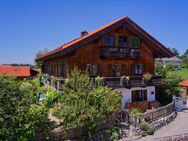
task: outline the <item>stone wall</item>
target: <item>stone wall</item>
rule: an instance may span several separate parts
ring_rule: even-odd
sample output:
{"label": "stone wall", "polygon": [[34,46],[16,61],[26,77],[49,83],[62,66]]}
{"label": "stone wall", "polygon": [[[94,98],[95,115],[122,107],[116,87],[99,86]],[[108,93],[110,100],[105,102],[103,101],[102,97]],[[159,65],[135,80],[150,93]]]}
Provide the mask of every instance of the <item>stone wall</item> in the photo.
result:
{"label": "stone wall", "polygon": [[[71,128],[64,130],[60,127],[53,130],[51,136],[47,139],[45,135],[39,134],[36,137],[36,141],[54,141],[69,140],[74,139],[78,137],[85,138],[87,138],[86,134],[86,130],[84,126],[78,126],[80,127]],[[108,129],[114,126],[116,122],[117,113],[115,112],[113,113],[112,113],[107,116],[96,122],[96,127],[95,131],[96,133],[93,138],[98,138],[98,132],[103,131],[103,130]]]}
{"label": "stone wall", "polygon": [[155,129],[153,130],[157,130],[162,127],[166,125],[175,119],[176,115],[176,114],[175,110],[174,112],[167,116],[159,119],[151,122],[150,125]]}

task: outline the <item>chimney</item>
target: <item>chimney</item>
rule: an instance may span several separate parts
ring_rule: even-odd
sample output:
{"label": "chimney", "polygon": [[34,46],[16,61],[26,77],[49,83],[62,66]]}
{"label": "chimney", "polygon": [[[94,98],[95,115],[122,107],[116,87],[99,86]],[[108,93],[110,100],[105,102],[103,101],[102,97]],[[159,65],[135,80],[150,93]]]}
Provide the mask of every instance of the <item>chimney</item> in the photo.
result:
{"label": "chimney", "polygon": [[81,37],[82,37],[88,34],[88,32],[86,30],[81,32]]}

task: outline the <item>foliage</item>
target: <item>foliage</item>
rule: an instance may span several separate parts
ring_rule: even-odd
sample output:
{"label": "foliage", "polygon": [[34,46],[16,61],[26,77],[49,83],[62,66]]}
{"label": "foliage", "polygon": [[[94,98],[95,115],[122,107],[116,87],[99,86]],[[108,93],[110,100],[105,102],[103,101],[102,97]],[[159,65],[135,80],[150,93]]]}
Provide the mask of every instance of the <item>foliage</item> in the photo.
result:
{"label": "foliage", "polygon": [[[49,133],[49,132],[52,128],[48,120],[48,112],[50,107],[52,107],[52,103],[56,100],[50,98],[53,92],[49,89],[46,89],[40,86],[39,77],[35,80],[25,81],[19,81],[14,78],[2,77],[0,77],[0,139],[9,141],[16,140],[33,140],[34,136],[38,133]],[[38,93],[40,92],[49,93],[44,102],[44,104],[41,104],[38,100],[37,92]]]}
{"label": "foliage", "polygon": [[111,140],[115,141],[113,140],[118,140],[120,137],[119,132],[120,134],[120,129],[117,127],[114,126],[110,128],[110,129]]}
{"label": "foliage", "polygon": [[24,114],[28,112],[30,107],[29,98],[30,97],[29,94],[24,93],[20,88],[21,83],[16,81],[16,79],[14,78],[0,77],[0,138],[3,140],[15,140],[20,139],[24,136],[23,131],[24,133],[24,128],[22,127],[25,127],[27,122],[26,122],[28,117]]}
{"label": "foliage", "polygon": [[168,93],[175,94],[178,89],[178,84],[182,79],[182,77],[180,75],[176,74],[172,75],[167,75],[166,79],[164,79],[164,82],[167,89]]}
{"label": "foliage", "polygon": [[131,114],[135,116],[136,117],[140,117],[142,114],[142,112],[138,109],[135,108],[131,110]]}
{"label": "foliage", "polygon": [[188,69],[180,69],[182,70],[173,71],[169,71],[167,72],[167,76],[176,76],[177,75],[183,79],[183,80],[188,78]]}
{"label": "foliage", "polygon": [[141,132],[142,130],[144,134],[144,132],[147,133],[149,135],[153,135],[154,131],[153,127],[147,123],[146,122],[142,122],[140,125]]}
{"label": "foliage", "polygon": [[121,98],[118,92],[114,91],[107,87],[105,87],[101,85],[101,81],[94,81],[89,77],[88,73],[81,72],[76,68],[70,73],[68,78],[63,86],[62,93],[59,97],[58,102],[60,104],[56,104],[56,112],[53,114],[60,119],[64,119],[61,125],[63,129],[72,128],[80,126],[85,126],[88,132],[92,134],[90,131],[94,130],[96,121],[101,119],[105,116],[111,113],[119,110],[121,101]]}
{"label": "foliage", "polygon": [[168,63],[166,67],[167,71],[172,71],[176,68],[174,68],[174,63],[169,63],[169,65]]}
{"label": "foliage", "polygon": [[181,68],[183,68],[188,69],[188,54],[186,55],[184,55],[179,58],[182,60],[181,64]]}
{"label": "foliage", "polygon": [[145,73],[143,76],[144,80],[147,81],[151,80],[152,76],[150,73]]}
{"label": "foliage", "polygon": [[[162,76],[163,78],[163,85],[159,88],[157,93],[156,98],[159,102],[165,105],[166,104],[170,103],[172,100],[172,96],[178,92],[179,86],[178,88],[178,84],[182,79],[182,78],[178,73],[174,73],[170,74],[168,69],[163,68],[162,64],[158,62],[157,64],[156,62],[156,74]],[[179,71],[175,71],[173,72],[177,72]],[[171,70],[170,72],[172,72]]]}
{"label": "foliage", "polygon": [[165,78],[167,73],[167,71],[163,66],[161,62],[156,62],[155,67],[155,71],[156,75],[162,76],[162,78]]}
{"label": "foliage", "polygon": [[[47,51],[49,50],[45,49],[42,51],[40,50],[36,53],[35,58],[37,58],[49,52]],[[35,61],[36,66],[42,69],[43,67],[43,62],[41,61]]]}
{"label": "foliage", "polygon": [[177,56],[179,56],[179,53],[177,49],[176,48],[172,48],[171,51]]}

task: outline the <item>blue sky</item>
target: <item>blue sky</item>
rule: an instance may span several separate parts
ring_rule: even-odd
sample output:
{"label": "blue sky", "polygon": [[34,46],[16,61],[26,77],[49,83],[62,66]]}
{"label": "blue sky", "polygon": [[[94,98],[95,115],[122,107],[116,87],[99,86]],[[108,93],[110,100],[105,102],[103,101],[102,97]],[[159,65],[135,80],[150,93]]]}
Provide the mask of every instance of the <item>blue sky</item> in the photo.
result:
{"label": "blue sky", "polygon": [[186,41],[188,41],[188,1],[186,0],[0,0],[0,64],[11,63],[33,63],[37,51],[47,48],[49,51],[75,38],[80,36],[80,32],[84,30],[91,31],[96,29],[112,21],[124,16],[128,16],[167,47],[177,48],[180,53],[183,53],[188,47]]}

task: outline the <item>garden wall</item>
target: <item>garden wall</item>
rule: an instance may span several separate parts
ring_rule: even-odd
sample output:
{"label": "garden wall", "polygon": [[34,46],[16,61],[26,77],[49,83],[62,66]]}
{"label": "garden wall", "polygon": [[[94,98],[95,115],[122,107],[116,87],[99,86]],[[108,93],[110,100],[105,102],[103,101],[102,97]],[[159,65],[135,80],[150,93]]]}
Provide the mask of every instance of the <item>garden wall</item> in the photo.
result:
{"label": "garden wall", "polygon": [[175,108],[178,112],[179,111],[183,110],[188,109],[188,98],[174,97],[173,97],[175,104]]}
{"label": "garden wall", "polygon": [[[52,134],[47,140],[46,136],[42,135],[43,134],[38,134],[36,137],[36,141],[60,141],[73,139],[77,137],[79,137],[85,135],[86,135],[86,131],[84,126],[79,126],[81,127],[71,128],[66,130],[62,130],[62,128],[57,128],[52,131]],[[96,129],[95,131],[97,132],[103,129],[108,129],[115,125],[117,114],[118,113],[113,113],[96,122]]]}

